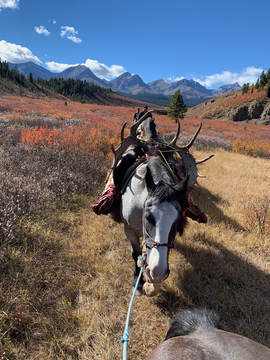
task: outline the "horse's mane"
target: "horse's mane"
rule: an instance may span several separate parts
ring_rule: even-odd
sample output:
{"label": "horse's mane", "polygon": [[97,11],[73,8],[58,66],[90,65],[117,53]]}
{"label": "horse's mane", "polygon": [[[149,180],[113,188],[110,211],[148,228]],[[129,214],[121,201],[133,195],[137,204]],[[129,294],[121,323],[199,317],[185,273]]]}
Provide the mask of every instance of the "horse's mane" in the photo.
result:
{"label": "horse's mane", "polygon": [[167,167],[163,162],[160,156],[151,156],[149,159],[148,163],[148,167],[150,170],[154,183],[156,184],[162,181],[168,184],[172,183],[172,175]]}
{"label": "horse's mane", "polygon": [[210,331],[212,327],[216,328],[220,328],[219,322],[219,318],[217,314],[204,308],[202,309],[194,309],[180,310],[177,314],[172,322],[165,339],[166,340],[174,337],[188,335],[196,331],[197,330],[201,329],[206,332]]}

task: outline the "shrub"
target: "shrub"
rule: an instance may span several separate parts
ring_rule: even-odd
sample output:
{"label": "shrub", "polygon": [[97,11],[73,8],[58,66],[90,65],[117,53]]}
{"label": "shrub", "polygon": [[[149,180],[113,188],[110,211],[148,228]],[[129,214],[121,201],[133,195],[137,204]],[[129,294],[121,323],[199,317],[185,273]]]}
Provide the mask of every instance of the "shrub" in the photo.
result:
{"label": "shrub", "polygon": [[23,217],[26,220],[45,214],[49,210],[67,205],[74,195],[89,194],[101,184],[104,180],[107,168],[109,167],[108,159],[103,154],[86,151],[77,152],[65,151],[60,151],[56,148],[38,148],[19,143],[15,146],[7,143],[1,156],[2,160],[0,175],[0,217],[1,225],[0,242],[8,242],[14,239],[14,229]]}
{"label": "shrub", "polygon": [[270,235],[270,195],[265,195],[261,197],[250,195],[244,199],[244,208],[242,212],[245,217],[247,227],[249,231],[254,231],[262,235]]}
{"label": "shrub", "polygon": [[22,142],[31,145],[40,149],[43,147],[56,148],[60,151],[71,151],[75,152],[82,151],[88,151],[101,153],[107,155],[110,151],[110,140],[112,136],[110,132],[93,125],[90,123],[82,123],[72,126],[64,125],[58,129],[54,128],[50,130],[47,125],[34,128],[34,129],[23,130],[21,133]]}
{"label": "shrub", "polygon": [[270,144],[267,142],[262,141],[258,140],[239,138],[233,142],[233,150],[234,152],[255,157],[269,158],[270,154]]}

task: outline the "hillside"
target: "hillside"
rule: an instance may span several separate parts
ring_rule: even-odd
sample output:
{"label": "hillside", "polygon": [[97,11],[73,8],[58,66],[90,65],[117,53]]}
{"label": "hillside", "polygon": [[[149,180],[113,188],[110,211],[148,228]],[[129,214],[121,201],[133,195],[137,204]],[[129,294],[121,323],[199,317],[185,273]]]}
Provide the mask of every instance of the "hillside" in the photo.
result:
{"label": "hillside", "polygon": [[188,110],[187,116],[196,117],[204,119],[212,119],[229,120],[237,122],[246,121],[259,124],[270,125],[270,99],[266,97],[264,90],[259,92],[251,86],[247,94],[242,94],[241,90],[236,91],[221,95],[204,102]]}
{"label": "hillside", "polygon": [[[4,95],[23,96],[34,98],[46,97],[66,101],[71,100],[67,97],[45,88],[40,86],[36,84],[33,84],[26,80],[25,82],[25,86],[20,86],[11,81],[6,79],[0,78],[0,95]],[[135,108],[144,106],[145,102],[128,98],[113,92],[94,92],[91,98],[86,99],[86,103],[87,102],[91,104],[103,105],[118,106],[131,107]],[[148,103],[148,106],[155,110],[165,112],[165,107],[157,105]]]}

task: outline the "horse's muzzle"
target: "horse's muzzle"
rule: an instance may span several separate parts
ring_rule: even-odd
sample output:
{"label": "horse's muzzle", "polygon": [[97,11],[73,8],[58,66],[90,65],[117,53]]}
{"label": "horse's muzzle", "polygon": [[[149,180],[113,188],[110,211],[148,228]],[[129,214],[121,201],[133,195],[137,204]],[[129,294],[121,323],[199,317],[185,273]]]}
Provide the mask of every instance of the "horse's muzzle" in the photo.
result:
{"label": "horse's muzzle", "polygon": [[167,279],[168,275],[169,276],[170,271],[168,268],[165,272],[161,272],[156,269],[150,270],[149,266],[147,266],[145,271],[146,277],[146,281],[150,283],[160,283]]}

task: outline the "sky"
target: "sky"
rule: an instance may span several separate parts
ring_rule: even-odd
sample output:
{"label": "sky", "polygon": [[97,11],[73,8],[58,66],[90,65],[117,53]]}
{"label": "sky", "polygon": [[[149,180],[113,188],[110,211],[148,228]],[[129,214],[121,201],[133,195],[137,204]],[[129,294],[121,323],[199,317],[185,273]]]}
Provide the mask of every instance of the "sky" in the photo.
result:
{"label": "sky", "polygon": [[222,85],[238,82],[241,86],[245,83],[255,83],[263,70],[267,71],[270,67],[270,48],[269,44],[270,24],[269,18],[270,8],[270,0],[228,0],[224,1],[212,0],[192,0],[187,1],[177,0],[76,0],[0,0],[0,60],[18,64],[31,61],[53,72],[59,72],[71,66],[81,64],[89,67],[99,78],[112,79],[127,71],[140,76],[145,83],[161,79],[173,82],[182,79],[193,79],[208,88],[215,89]]}

